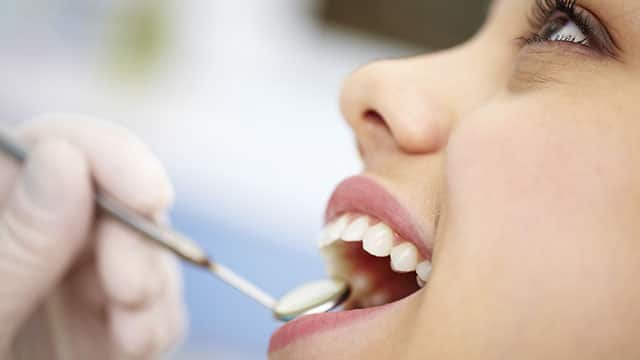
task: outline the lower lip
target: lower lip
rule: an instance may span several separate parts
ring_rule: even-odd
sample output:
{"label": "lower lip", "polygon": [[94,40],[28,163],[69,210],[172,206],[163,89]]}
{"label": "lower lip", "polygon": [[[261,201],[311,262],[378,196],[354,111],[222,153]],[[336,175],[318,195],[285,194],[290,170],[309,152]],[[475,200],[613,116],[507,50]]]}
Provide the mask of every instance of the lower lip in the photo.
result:
{"label": "lower lip", "polygon": [[271,338],[269,348],[269,354],[277,351],[301,339],[309,337],[322,332],[333,330],[346,326],[355,322],[369,318],[376,314],[394,307],[420,293],[419,291],[402,299],[388,304],[376,307],[346,311],[332,312],[305,316],[286,324],[277,330]]}
{"label": "lower lip", "polygon": [[392,304],[382,306],[364,309],[324,313],[305,316],[286,324],[277,330],[271,338],[269,348],[269,353],[277,351],[300,339],[308,337],[318,333],[339,328],[359,320],[367,318]]}

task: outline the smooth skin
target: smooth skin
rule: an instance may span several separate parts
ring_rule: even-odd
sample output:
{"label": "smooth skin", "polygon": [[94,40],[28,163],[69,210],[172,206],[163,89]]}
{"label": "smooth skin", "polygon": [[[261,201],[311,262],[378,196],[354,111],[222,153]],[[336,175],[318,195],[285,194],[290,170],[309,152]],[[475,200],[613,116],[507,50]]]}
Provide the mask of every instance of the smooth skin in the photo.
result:
{"label": "smooth skin", "polygon": [[615,38],[621,53],[616,60],[570,44],[537,44],[524,46],[515,39],[531,30],[527,22],[533,0],[502,0],[494,2],[486,25],[471,41],[446,51],[408,59],[377,62],[359,69],[347,79],[341,100],[344,116],[354,131],[366,172],[380,181],[406,205],[424,229],[439,220],[437,234],[427,242],[434,246],[432,278],[425,289],[369,319],[299,340],[270,356],[272,360],[300,359],[640,359],[640,205],[640,12],[640,5],[634,0],[584,0],[577,3],[596,15]]}

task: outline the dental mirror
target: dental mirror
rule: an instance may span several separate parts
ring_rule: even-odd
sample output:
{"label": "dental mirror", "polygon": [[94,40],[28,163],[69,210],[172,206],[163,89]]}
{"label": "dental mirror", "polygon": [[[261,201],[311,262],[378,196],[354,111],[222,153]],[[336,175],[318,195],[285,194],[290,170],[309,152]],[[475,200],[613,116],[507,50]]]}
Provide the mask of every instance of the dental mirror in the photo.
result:
{"label": "dental mirror", "polygon": [[283,296],[273,308],[274,317],[285,322],[289,321],[304,315],[314,314],[326,312],[334,309],[347,300],[350,294],[350,286],[343,280],[334,278],[307,283],[292,290]]}
{"label": "dental mirror", "polygon": [[[286,322],[304,315],[320,313],[330,311],[346,301],[350,294],[350,287],[346,281],[334,278],[307,283],[289,292],[277,301],[252,283],[237,274],[230,269],[212,260],[199,245],[187,237],[169,228],[160,226],[126,207],[116,200],[98,189],[95,195],[96,206],[102,211],[126,226],[172,252],[187,262],[206,269],[225,282],[270,310],[276,319]],[[21,163],[26,159],[27,153],[21,144],[0,129],[0,150],[13,158],[16,162]]]}

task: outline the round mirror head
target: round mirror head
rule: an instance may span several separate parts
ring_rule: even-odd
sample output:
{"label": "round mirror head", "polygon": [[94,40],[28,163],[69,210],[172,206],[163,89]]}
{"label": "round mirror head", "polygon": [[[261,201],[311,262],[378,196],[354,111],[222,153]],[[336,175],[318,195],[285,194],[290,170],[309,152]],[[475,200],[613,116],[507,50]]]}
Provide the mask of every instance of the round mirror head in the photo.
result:
{"label": "round mirror head", "polygon": [[287,322],[304,315],[323,313],[331,310],[337,307],[347,300],[350,294],[350,287],[346,281],[339,279],[326,279],[308,283],[294,289],[283,296],[276,304],[273,311],[275,318]]}

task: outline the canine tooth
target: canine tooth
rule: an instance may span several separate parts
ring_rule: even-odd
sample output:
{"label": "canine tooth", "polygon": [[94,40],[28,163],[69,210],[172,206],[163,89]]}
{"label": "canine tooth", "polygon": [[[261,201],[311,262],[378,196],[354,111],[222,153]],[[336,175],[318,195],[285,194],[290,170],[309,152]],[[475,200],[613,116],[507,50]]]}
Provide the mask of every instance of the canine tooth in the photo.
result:
{"label": "canine tooth", "polygon": [[343,241],[351,242],[355,242],[362,241],[366,232],[369,228],[369,218],[366,216],[361,216],[351,223],[344,231],[341,236]]}
{"label": "canine tooth", "polygon": [[424,261],[419,263],[416,267],[416,272],[418,276],[423,282],[427,282],[429,278],[432,268],[431,262],[430,262],[426,260]]}
{"label": "canine tooth", "polygon": [[394,236],[390,227],[383,223],[378,224],[369,228],[364,235],[363,244],[363,248],[372,255],[379,257],[385,257],[390,255],[393,245]]}
{"label": "canine tooth", "polygon": [[349,220],[347,215],[344,215],[339,218],[325,227],[321,240],[319,242],[320,247],[325,247],[330,245],[340,239],[341,234],[347,226]]}
{"label": "canine tooth", "polygon": [[416,247],[412,244],[408,242],[404,242],[392,248],[391,255],[391,266],[394,271],[399,272],[408,272],[415,271],[418,263],[418,252]]}

